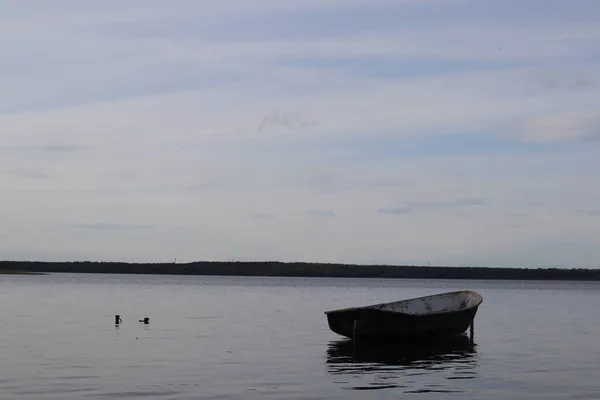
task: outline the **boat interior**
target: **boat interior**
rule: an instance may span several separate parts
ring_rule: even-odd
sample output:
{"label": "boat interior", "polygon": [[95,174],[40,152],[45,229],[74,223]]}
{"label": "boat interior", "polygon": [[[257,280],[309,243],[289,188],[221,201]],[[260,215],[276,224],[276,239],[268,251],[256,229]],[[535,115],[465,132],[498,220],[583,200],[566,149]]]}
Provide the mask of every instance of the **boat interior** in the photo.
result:
{"label": "boat interior", "polygon": [[457,311],[470,308],[479,305],[482,300],[481,296],[474,292],[466,291],[454,292],[429,296],[424,297],[377,305],[372,307],[385,311],[399,312],[413,315],[453,311]]}

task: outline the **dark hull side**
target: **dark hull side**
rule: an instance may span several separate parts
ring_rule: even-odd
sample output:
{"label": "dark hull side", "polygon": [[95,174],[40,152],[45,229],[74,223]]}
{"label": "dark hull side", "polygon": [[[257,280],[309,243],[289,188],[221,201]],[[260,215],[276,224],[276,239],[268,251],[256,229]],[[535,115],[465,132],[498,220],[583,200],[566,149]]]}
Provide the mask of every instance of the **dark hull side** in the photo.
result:
{"label": "dark hull side", "polygon": [[328,313],[327,316],[329,327],[334,333],[350,338],[373,340],[434,340],[464,334],[471,324],[478,310],[478,306],[454,312],[448,312],[425,315],[411,315],[373,309],[354,309]]}

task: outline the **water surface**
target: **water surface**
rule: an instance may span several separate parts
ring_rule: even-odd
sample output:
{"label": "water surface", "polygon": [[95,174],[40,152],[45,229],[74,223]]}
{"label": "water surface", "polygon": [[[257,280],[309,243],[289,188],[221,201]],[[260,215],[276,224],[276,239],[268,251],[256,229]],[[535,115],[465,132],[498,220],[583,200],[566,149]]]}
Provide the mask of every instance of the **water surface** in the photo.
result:
{"label": "water surface", "polygon": [[[272,278],[53,274],[40,276],[0,275],[0,399],[242,399],[346,399],[350,398],[489,399],[600,399],[600,327],[595,316],[600,308],[600,284],[564,282],[449,281],[310,278]],[[459,289],[474,289],[483,295],[484,301],[476,318],[474,347],[462,340],[431,348],[396,346],[356,346],[328,330],[324,310],[389,301]],[[114,314],[120,314],[125,322],[117,328],[114,324]],[[150,318],[149,326],[137,322],[145,316]]]}

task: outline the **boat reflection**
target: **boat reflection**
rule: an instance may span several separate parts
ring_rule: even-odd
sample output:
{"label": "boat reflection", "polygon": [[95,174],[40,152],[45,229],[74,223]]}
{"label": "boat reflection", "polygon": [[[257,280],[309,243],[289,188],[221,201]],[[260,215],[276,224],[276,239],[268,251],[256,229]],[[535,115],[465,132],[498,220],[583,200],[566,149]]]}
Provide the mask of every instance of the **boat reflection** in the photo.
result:
{"label": "boat reflection", "polygon": [[328,372],[336,377],[336,382],[340,384],[351,384],[348,388],[356,390],[393,388],[403,388],[407,392],[455,392],[460,390],[449,383],[455,380],[474,378],[477,358],[477,346],[465,335],[441,341],[417,344],[413,343],[400,344],[392,343],[355,342],[346,339],[332,342],[328,345],[326,362]]}

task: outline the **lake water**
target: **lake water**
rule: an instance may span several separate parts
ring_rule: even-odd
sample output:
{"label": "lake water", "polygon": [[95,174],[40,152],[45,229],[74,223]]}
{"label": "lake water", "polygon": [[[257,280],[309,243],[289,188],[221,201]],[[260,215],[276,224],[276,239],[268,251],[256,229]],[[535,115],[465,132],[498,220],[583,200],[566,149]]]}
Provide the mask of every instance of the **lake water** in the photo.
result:
{"label": "lake water", "polygon": [[[395,399],[600,399],[600,322],[600,283],[477,281],[436,281],[408,280],[102,275],[59,274],[40,276],[0,276],[0,399],[347,399],[360,398]],[[475,320],[474,347],[458,343],[435,349],[357,348],[328,329],[324,310],[395,300],[459,289],[474,289],[485,297]],[[120,314],[125,322],[116,328],[113,315]],[[149,326],[137,322],[144,317],[150,317]]]}

